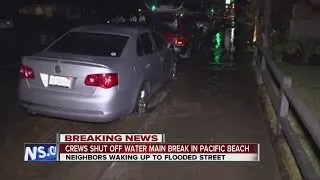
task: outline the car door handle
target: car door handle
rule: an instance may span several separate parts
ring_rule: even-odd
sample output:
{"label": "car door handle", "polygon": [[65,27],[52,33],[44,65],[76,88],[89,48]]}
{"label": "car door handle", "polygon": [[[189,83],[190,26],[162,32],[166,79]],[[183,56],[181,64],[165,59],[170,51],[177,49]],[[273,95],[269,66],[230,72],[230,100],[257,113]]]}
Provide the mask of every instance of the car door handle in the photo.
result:
{"label": "car door handle", "polygon": [[147,63],[146,68],[149,68],[150,66],[150,64],[148,64]]}

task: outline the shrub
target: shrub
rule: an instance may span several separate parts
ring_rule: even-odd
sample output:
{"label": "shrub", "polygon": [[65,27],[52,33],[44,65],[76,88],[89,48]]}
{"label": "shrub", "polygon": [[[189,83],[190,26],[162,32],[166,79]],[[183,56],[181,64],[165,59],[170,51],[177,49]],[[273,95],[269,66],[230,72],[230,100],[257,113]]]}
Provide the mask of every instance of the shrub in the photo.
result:
{"label": "shrub", "polygon": [[320,40],[317,38],[312,37],[308,36],[306,37],[302,37],[297,40],[298,48],[299,52],[301,56],[301,59],[302,63],[306,64],[309,63],[310,57],[311,57],[317,53],[319,53],[320,45]]}

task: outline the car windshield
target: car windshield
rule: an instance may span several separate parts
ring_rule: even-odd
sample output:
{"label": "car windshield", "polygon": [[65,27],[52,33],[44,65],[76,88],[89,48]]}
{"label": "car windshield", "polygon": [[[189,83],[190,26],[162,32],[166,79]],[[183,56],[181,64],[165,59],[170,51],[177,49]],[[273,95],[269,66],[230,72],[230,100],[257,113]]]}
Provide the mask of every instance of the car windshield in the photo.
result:
{"label": "car windshield", "polygon": [[77,54],[82,55],[97,56],[120,57],[122,52],[125,47],[129,37],[120,35],[108,34],[91,33],[75,32],[70,32],[64,36],[47,49],[47,51],[67,53]]}
{"label": "car windshield", "polygon": [[160,21],[159,21],[153,24],[153,28],[157,31],[161,33],[178,33],[179,29],[178,28],[178,24],[177,20],[162,20]]}

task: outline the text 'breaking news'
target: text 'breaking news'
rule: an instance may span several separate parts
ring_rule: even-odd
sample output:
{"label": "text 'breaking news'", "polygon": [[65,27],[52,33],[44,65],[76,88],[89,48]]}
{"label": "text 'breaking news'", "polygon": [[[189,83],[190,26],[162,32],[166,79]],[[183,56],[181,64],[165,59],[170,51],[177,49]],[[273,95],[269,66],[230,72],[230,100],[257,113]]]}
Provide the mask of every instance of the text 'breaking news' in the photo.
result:
{"label": "text 'breaking news'", "polygon": [[170,162],[177,161],[197,161],[201,162],[212,161],[260,161],[260,144],[254,143],[197,143],[192,143],[188,144],[184,143],[165,143],[165,134],[59,134],[57,137],[57,142],[49,144],[33,143],[25,144],[25,152],[24,161],[32,162],[47,161],[99,161],[122,162],[149,162],[166,161]]}

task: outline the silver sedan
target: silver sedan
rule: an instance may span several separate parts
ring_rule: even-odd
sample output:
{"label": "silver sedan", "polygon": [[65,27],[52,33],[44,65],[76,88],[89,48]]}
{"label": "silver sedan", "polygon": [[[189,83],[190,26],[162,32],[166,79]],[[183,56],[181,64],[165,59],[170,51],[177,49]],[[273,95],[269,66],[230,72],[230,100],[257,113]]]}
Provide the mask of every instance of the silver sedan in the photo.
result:
{"label": "silver sedan", "polygon": [[43,51],[27,57],[22,57],[20,71],[21,78],[18,87],[19,102],[29,113],[49,116],[67,119],[92,122],[106,122],[126,116],[133,112],[142,113],[146,112],[149,98],[162,86],[169,80],[176,77],[176,57],[168,47],[167,42],[156,32],[144,28],[109,25],[93,25],[91,26],[84,26],[73,29],[63,35],[55,41]]}

